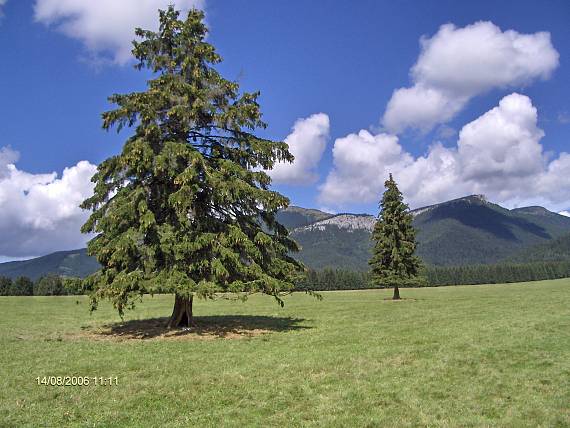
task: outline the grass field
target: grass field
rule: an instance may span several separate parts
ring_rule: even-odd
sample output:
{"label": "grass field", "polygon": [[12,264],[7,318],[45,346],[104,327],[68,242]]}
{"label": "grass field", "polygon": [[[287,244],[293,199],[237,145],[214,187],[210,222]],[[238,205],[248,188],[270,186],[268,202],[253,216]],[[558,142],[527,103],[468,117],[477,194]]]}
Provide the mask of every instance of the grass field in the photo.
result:
{"label": "grass field", "polygon": [[[171,310],[172,296],[147,297],[122,323],[110,305],[104,303],[94,315],[89,315],[86,298],[66,297],[0,297],[0,426],[335,426],[570,426],[570,279],[519,284],[401,290],[405,301],[391,302],[389,290],[323,293],[323,302],[301,293],[287,298],[285,308],[279,308],[271,298],[256,295],[246,303],[221,301],[194,303],[200,334],[184,332],[170,337],[159,336],[156,327]],[[118,386],[38,386],[35,377],[50,376],[117,376]]]}

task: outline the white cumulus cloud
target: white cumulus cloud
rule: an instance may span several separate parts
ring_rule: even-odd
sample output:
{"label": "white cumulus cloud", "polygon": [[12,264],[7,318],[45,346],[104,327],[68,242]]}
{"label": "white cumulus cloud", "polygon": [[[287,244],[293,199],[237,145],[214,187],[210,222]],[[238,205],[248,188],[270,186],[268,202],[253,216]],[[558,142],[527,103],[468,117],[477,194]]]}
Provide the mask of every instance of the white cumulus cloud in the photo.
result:
{"label": "white cumulus cloud", "polygon": [[565,210],[558,213],[558,214],[568,217],[570,217],[570,211]]}
{"label": "white cumulus cloud", "polygon": [[297,120],[294,125],[291,132],[284,140],[289,146],[289,150],[295,158],[293,163],[283,162],[277,163],[272,170],[267,171],[274,183],[307,184],[312,184],[318,180],[317,168],[328,142],[330,126],[328,114],[320,113],[316,113],[306,118]]}
{"label": "white cumulus cloud", "polygon": [[523,86],[537,79],[547,79],[558,65],[559,55],[553,46],[548,32],[539,32],[531,34],[522,34],[513,30],[503,31],[491,22],[478,22],[459,29],[452,24],[442,25],[437,33],[431,38],[421,37],[421,52],[417,61],[411,71],[413,86],[395,90],[387,105],[382,121],[387,130],[393,133],[399,133],[408,128],[418,129],[424,132],[431,130],[435,125],[446,122],[455,116],[467,103],[472,97],[495,88],[503,88]]}
{"label": "white cumulus cloud", "polygon": [[80,233],[80,228],[88,216],[88,212],[81,210],[78,205],[92,194],[93,186],[90,180],[97,167],[86,161],[80,161],[74,166],[65,168],[60,178],[56,173],[42,174],[32,174],[18,169],[15,165],[19,154],[8,148],[2,148],[0,152],[0,237],[0,257],[26,257],[42,255],[54,251],[79,248],[84,246],[88,237]]}
{"label": "white cumulus cloud", "polygon": [[458,152],[461,163],[463,178],[467,180],[477,180],[497,181],[501,188],[505,179],[510,178],[517,179],[535,175],[544,169],[544,161],[542,153],[542,147],[539,142],[544,135],[543,131],[537,127],[537,111],[527,96],[516,94],[511,94],[500,101],[499,105],[472,122],[464,126],[459,135]]}
{"label": "white cumulus cloud", "polygon": [[365,202],[377,199],[379,195],[378,191],[390,170],[402,170],[409,166],[413,163],[413,158],[402,149],[396,136],[382,133],[375,136],[366,130],[362,130],[357,134],[352,134],[335,140],[333,151],[333,159],[334,165],[325,182],[320,188],[320,201],[326,205],[333,206],[348,202]]}
{"label": "white cumulus cloud", "polygon": [[69,37],[80,40],[85,46],[92,57],[98,60],[108,60],[117,64],[126,64],[131,58],[132,41],[135,37],[134,31],[136,27],[154,30],[158,29],[158,10],[167,8],[170,4],[174,4],[183,14],[193,7],[204,8],[204,0],[99,0],[95,1],[83,0],[36,0],[34,10],[36,21],[55,28]]}
{"label": "white cumulus cloud", "polygon": [[492,200],[512,207],[527,204],[540,204],[559,210],[567,207],[570,196],[570,154],[562,153],[557,158],[548,162],[540,142],[545,133],[537,126],[537,111],[527,96],[514,93],[503,98],[497,106],[463,127],[455,147],[445,147],[439,143],[433,144],[425,155],[415,158],[403,149],[396,136],[387,134],[372,135],[367,130],[335,140],[333,151],[333,168],[320,190],[320,203],[339,206],[353,202],[374,202],[379,200],[387,174],[392,172],[411,207],[419,207],[470,194],[485,194]]}

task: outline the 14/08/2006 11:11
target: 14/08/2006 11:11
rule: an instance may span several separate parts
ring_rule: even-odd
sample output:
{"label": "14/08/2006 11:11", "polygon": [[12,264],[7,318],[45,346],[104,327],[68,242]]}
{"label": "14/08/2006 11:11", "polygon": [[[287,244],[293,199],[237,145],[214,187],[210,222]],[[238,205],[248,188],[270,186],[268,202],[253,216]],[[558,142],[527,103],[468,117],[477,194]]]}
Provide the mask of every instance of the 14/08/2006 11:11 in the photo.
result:
{"label": "14/08/2006 11:11", "polygon": [[118,377],[116,376],[105,377],[77,376],[44,376],[42,377],[36,377],[36,381],[38,385],[51,386],[87,386],[91,385],[100,386],[118,386]]}

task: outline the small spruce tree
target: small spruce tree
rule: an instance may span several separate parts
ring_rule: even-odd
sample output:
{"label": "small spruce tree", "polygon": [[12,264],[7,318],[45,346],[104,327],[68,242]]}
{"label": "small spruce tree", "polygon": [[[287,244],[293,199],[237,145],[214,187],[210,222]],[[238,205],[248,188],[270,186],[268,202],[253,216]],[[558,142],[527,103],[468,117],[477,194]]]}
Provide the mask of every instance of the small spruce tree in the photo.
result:
{"label": "small spruce tree", "polygon": [[421,262],[419,258],[414,254],[416,249],[415,231],[412,224],[413,216],[408,212],[408,207],[403,201],[403,197],[391,175],[385,183],[386,188],[380,203],[380,212],[373,231],[372,238],[374,242],[373,254],[369,262],[372,273],[372,280],[375,285],[389,287],[394,287],[393,300],[400,300],[399,286],[418,284],[422,282],[419,273]]}
{"label": "small spruce tree", "polygon": [[94,211],[81,231],[97,235],[88,243],[88,253],[96,257],[103,268],[87,279],[86,287],[92,290],[92,310],[100,298],[109,298],[121,314],[145,293],[169,292],[176,296],[168,327],[187,326],[192,323],[192,297],[212,298],[219,293],[235,293],[242,298],[251,293],[261,292],[274,296],[282,305],[281,294],[292,290],[294,281],[304,267],[289,255],[298,247],[289,237],[286,228],[276,221],[276,212],[289,204],[288,198],[269,189],[271,180],[264,170],[271,169],[277,161],[293,161],[286,143],[259,138],[254,130],[265,127],[257,100],[259,93],[240,93],[238,84],[224,79],[213,66],[221,61],[213,46],[205,41],[207,32],[201,11],[191,10],[183,20],[172,6],[160,13],[159,32],[136,29],[136,35],[141,39],[134,43],[133,55],[137,60],[136,68],[149,70],[148,90],[114,95],[109,100],[118,107],[103,114],[103,129],[134,127],[134,133],[126,142],[121,153],[102,162],[92,180],[95,184],[94,195],[82,203],[82,207]]}

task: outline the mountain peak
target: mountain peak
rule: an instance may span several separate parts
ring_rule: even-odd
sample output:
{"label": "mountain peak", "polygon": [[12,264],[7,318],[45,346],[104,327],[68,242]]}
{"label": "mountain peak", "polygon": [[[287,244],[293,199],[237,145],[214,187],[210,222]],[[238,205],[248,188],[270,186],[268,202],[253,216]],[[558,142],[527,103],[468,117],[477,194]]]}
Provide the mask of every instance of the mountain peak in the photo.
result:
{"label": "mountain peak", "polygon": [[450,205],[458,203],[464,203],[481,205],[490,203],[489,202],[484,194],[474,194],[454,199],[436,204],[431,205],[418,208],[410,211],[411,214],[415,217],[418,215],[431,210],[438,207]]}
{"label": "mountain peak", "polygon": [[488,201],[485,195],[483,194],[475,194],[467,196],[457,199],[458,200],[464,200],[472,202],[478,202],[487,203]]}
{"label": "mountain peak", "polygon": [[540,206],[531,206],[527,207],[524,207],[512,209],[511,211],[519,213],[531,214],[536,215],[546,215],[553,214],[552,212],[545,208]]}

